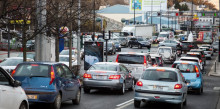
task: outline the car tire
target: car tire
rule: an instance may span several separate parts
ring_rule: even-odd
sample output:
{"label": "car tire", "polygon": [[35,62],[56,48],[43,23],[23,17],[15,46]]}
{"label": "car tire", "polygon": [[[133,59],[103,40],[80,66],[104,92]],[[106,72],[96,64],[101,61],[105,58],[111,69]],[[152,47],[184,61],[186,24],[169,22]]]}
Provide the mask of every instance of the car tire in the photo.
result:
{"label": "car tire", "polygon": [[197,94],[200,95],[201,95],[203,91],[202,87],[199,89],[197,89]]}
{"label": "car tire", "polygon": [[121,88],[119,92],[121,95],[124,95],[125,91],[125,83],[123,83]]}
{"label": "car tire", "polygon": [[187,97],[183,103],[184,106],[188,105],[187,104]]}
{"label": "car tire", "polygon": [[61,105],[62,98],[61,97],[60,92],[56,97],[55,101],[53,101],[55,102],[51,104],[51,109],[60,109]]}
{"label": "car tire", "polygon": [[134,104],[135,108],[140,108],[141,102],[142,101],[134,100]]}
{"label": "car tire", "polygon": [[80,104],[81,96],[81,90],[79,88],[78,91],[76,95],[76,99],[74,99],[73,98],[72,103],[78,105]]}
{"label": "car tire", "polygon": [[134,47],[130,44],[130,46],[129,44],[130,48]]}
{"label": "car tire", "polygon": [[84,86],[83,90],[84,88],[84,93],[90,93],[90,89],[89,88],[85,88]]}
{"label": "car tire", "polygon": [[178,104],[176,105],[176,109],[183,109],[183,103]]}
{"label": "car tire", "polygon": [[133,91],[134,89],[134,84],[135,84],[134,80],[132,80],[132,84],[130,88],[129,87],[129,91]]}
{"label": "car tire", "polygon": [[206,65],[206,61],[205,60],[204,65]]}
{"label": "car tire", "polygon": [[28,109],[26,103],[24,102],[23,101],[19,107],[19,109]]}

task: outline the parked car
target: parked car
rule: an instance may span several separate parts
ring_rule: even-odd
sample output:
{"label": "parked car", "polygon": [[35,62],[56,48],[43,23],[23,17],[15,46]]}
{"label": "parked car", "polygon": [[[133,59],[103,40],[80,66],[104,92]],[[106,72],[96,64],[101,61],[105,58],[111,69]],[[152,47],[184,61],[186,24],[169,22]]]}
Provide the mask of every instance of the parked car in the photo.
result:
{"label": "parked car", "polygon": [[158,54],[150,54],[151,58],[151,62],[152,66],[157,67],[158,66],[162,67],[164,63],[163,60],[162,56]]}
{"label": "parked car", "polygon": [[151,67],[147,69],[146,69],[139,80],[138,81],[135,86],[134,105],[136,107],[140,107],[142,101],[147,102],[152,102],[150,101],[157,102],[162,102],[171,103],[176,105],[178,109],[182,109],[184,104],[185,105],[186,105],[187,99],[187,83],[183,77],[178,69],[163,67]]}
{"label": "parked car", "polygon": [[186,51],[186,52],[191,50],[192,49],[198,49],[198,48],[197,44],[193,42],[183,41],[182,41],[180,45],[182,49],[182,51]]}
{"label": "parked car", "polygon": [[[23,62],[23,57],[12,57],[8,58],[5,58],[0,64],[0,66],[8,72],[10,73],[15,69],[17,65]],[[27,62],[34,61],[33,59],[27,58]]]}
{"label": "parked car", "polygon": [[212,55],[212,51],[209,51],[211,50],[207,47],[199,47],[199,49],[204,51],[205,55],[205,57],[210,59],[211,61]]}
{"label": "parked car", "polygon": [[85,74],[84,72],[83,86],[85,87],[83,88],[85,93],[90,93],[90,90],[93,89],[105,89],[103,88],[119,90],[120,94],[124,94],[125,93],[125,89],[128,89],[132,91],[134,87],[134,79],[132,75],[132,72],[127,69],[123,64],[110,62],[98,62],[91,66]]}
{"label": "parked car", "polygon": [[219,41],[215,41],[215,43],[214,41],[212,45],[215,53],[217,51],[219,50]]}
{"label": "parked car", "polygon": [[21,82],[13,79],[9,73],[2,68],[0,66],[0,97],[1,95],[0,108],[3,109],[29,109],[29,105],[26,94],[25,93],[21,86]]}
{"label": "parked car", "polygon": [[80,103],[81,93],[81,87],[79,79],[73,74],[75,73],[71,71],[65,64],[52,62],[29,62],[25,63],[18,64],[16,69],[12,72],[12,76],[13,76],[15,80],[18,80],[22,82],[22,87],[26,93],[28,98],[29,103],[48,103],[51,105],[51,109],[60,109],[61,105],[61,102],[72,100],[73,105],[74,104],[78,104]]}
{"label": "parked car", "polygon": [[208,47],[209,49],[210,52],[211,50],[211,55],[212,57],[214,53],[214,49],[212,45],[203,45],[200,47]]}
{"label": "parked car", "polygon": [[162,55],[164,63],[165,62],[171,62],[171,63],[175,61],[176,59],[176,51],[171,47],[159,47],[157,51],[158,54]]}
{"label": "parked car", "polygon": [[197,52],[201,53],[202,57],[201,59],[204,65],[206,65],[206,57],[204,51],[200,49],[191,49],[190,52]]}
{"label": "parked car", "polygon": [[130,48],[134,47],[138,47],[140,49],[143,47],[151,48],[151,44],[149,40],[148,41],[144,39],[141,37],[135,37],[130,39],[128,44]]}
{"label": "parked car", "polygon": [[206,59],[205,61],[203,57],[202,59],[202,54],[198,52],[187,52],[186,57],[195,57],[199,58],[200,62],[202,62],[202,63],[204,67],[205,63]]}
{"label": "parked car", "polygon": [[115,47],[116,47],[116,51],[119,51],[120,53],[121,49],[121,45],[118,41],[114,41]]}
{"label": "parked car", "polygon": [[116,48],[114,43],[112,42],[108,42],[107,45],[108,43],[107,47],[107,51],[106,48],[106,43],[104,43],[104,54],[107,54],[105,55],[109,54],[113,54],[111,55],[116,54]]}
{"label": "parked car", "polygon": [[171,48],[178,49],[176,48],[180,47],[180,42],[175,40],[165,40],[161,42],[160,41],[158,47],[164,46],[169,47],[173,47]]}
{"label": "parked car", "polygon": [[116,58],[116,62],[118,63],[122,63],[124,65],[131,71],[132,71],[132,73],[135,79],[135,83],[137,79],[139,79],[144,70],[150,66],[152,65],[150,64],[151,58],[148,56],[150,55],[146,53],[142,53],[126,52],[122,52],[118,54]]}
{"label": "parked car", "polygon": [[[35,60],[35,52],[26,52],[26,57],[31,59]],[[20,53],[19,54],[17,57],[22,57],[23,59],[23,53],[24,52]]]}
{"label": "parked car", "polygon": [[190,82],[191,83],[187,84],[189,92],[190,91],[195,91],[199,94],[203,93],[203,79],[202,72],[198,64],[198,62],[186,61],[175,61],[173,65],[171,66],[174,68],[175,68],[179,69],[182,74],[186,80],[189,80]]}
{"label": "parked car", "polygon": [[178,60],[183,61],[187,61],[198,62],[198,64],[201,70],[204,70],[204,64],[201,62],[203,61],[196,57],[182,57]]}
{"label": "parked car", "polygon": [[[26,43],[26,48],[27,50],[31,50],[31,51],[35,50],[35,40],[28,40]],[[17,48],[22,48],[22,42],[20,43],[18,43]]]}

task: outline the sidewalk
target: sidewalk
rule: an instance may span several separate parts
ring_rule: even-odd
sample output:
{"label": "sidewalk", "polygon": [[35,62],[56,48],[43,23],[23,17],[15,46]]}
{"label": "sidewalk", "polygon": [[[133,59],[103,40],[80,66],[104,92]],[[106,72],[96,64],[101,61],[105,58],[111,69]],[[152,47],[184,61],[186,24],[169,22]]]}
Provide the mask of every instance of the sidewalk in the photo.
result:
{"label": "sidewalk", "polygon": [[[6,58],[8,58],[8,52],[6,51],[0,51],[0,60],[2,60]],[[23,52],[14,51],[10,51],[10,57],[16,57],[20,54],[18,53],[22,53]]]}
{"label": "sidewalk", "polygon": [[220,63],[218,61],[218,56],[217,56],[210,71],[208,74],[208,76],[215,76],[220,77]]}

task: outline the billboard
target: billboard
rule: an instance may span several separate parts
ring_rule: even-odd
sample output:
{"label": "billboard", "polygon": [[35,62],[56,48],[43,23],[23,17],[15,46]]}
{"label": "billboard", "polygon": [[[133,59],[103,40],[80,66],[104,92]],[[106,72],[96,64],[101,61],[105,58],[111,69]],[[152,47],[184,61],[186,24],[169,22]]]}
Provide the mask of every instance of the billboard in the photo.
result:
{"label": "billboard", "polygon": [[161,11],[159,10],[163,11],[167,11],[167,0],[130,0],[130,2],[129,9],[130,7],[130,12],[134,12],[134,8],[135,8],[135,12],[137,13],[148,12],[152,10],[153,11]]}
{"label": "billboard", "polygon": [[103,49],[103,42],[85,42],[84,45],[84,55],[85,53],[84,62],[84,70],[88,70],[91,66],[97,62],[103,62],[104,59],[103,58],[104,54]]}

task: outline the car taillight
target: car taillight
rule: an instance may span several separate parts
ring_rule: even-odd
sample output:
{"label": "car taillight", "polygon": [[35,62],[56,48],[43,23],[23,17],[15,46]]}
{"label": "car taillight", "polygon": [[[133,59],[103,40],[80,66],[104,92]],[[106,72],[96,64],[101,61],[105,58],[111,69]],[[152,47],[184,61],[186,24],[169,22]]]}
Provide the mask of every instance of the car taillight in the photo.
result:
{"label": "car taillight", "polygon": [[174,68],[175,64],[174,65],[173,63],[172,68]]}
{"label": "car taillight", "polygon": [[181,89],[182,88],[182,84],[176,84],[174,87],[174,89]]}
{"label": "car taillight", "polygon": [[146,58],[144,55],[144,66],[146,66],[147,65]]}
{"label": "car taillight", "polygon": [[197,77],[199,77],[199,70],[197,66],[195,64],[196,76]]}
{"label": "car taillight", "polygon": [[51,85],[53,82],[55,78],[55,75],[54,70],[52,65],[51,68],[51,74],[50,72],[51,79],[49,84]]}
{"label": "car taillight", "polygon": [[91,74],[84,73],[83,77],[86,78],[92,78]]}
{"label": "car taillight", "polygon": [[208,52],[208,54],[211,54],[211,52]]}
{"label": "car taillight", "polygon": [[208,49],[211,51],[212,51],[212,49]]}
{"label": "car taillight", "polygon": [[153,67],[157,67],[157,64],[154,64]]}
{"label": "car taillight", "polygon": [[13,76],[15,74],[16,70],[17,69],[19,65],[17,65],[15,69],[12,71],[11,76]]}
{"label": "car taillight", "polygon": [[200,60],[200,63],[202,63],[202,60]]}
{"label": "car taillight", "polygon": [[117,55],[116,62],[117,63],[118,63],[118,59],[119,55]]}
{"label": "car taillight", "polygon": [[109,79],[120,79],[121,75],[111,75],[110,74]]}
{"label": "car taillight", "polygon": [[188,47],[193,47],[193,45],[188,45]]}
{"label": "car taillight", "polygon": [[202,57],[205,57],[205,55],[202,55]]}
{"label": "car taillight", "polygon": [[135,84],[138,86],[143,86],[143,83],[140,81],[139,81]]}

